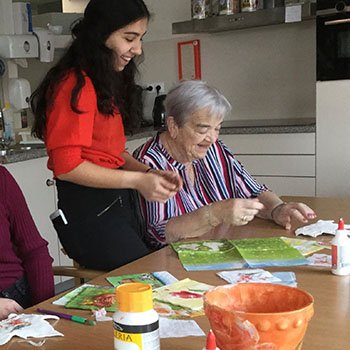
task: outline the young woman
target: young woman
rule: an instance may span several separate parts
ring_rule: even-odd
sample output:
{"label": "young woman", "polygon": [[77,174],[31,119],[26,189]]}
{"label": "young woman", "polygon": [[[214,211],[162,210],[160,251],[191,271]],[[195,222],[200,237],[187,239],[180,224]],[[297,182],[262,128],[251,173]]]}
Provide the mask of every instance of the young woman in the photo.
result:
{"label": "young woman", "polygon": [[108,270],[115,268],[147,254],[148,250],[140,237],[144,233],[138,218],[132,190],[137,190],[146,200],[164,202],[178,191],[182,182],[176,173],[164,171],[156,172],[132,158],[125,150],[124,124],[133,125],[133,111],[139,102],[135,99],[137,87],[134,81],[136,70],[136,58],[142,54],[142,39],[146,32],[150,13],[142,0],[91,0],[86,7],[83,19],[72,28],[73,42],[56,66],[50,70],[31,98],[31,105],[35,115],[34,134],[45,141],[49,157],[48,166],[54,173],[58,192],[58,206],[63,213],[53,221],[60,240],[68,255],[80,264],[90,268]]}

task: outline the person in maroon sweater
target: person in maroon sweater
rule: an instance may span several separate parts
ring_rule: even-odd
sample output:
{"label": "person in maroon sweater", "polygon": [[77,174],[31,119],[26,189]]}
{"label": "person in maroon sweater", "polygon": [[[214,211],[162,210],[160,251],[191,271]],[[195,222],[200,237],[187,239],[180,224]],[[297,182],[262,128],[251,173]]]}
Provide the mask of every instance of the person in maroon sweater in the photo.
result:
{"label": "person in maroon sweater", "polygon": [[52,266],[53,259],[50,257],[47,246],[48,244],[40,235],[31,216],[22,192],[15,180],[5,167],[0,166],[0,320],[7,317],[9,313],[13,312],[18,313],[23,309],[49,298],[54,295],[54,284]]}

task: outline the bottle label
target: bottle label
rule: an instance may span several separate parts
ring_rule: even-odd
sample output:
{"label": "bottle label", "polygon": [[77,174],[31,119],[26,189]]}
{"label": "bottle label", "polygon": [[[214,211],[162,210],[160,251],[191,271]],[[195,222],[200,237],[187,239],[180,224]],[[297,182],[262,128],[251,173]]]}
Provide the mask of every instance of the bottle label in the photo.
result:
{"label": "bottle label", "polygon": [[332,269],[350,268],[350,250],[345,246],[340,246],[332,245]]}
{"label": "bottle label", "polygon": [[115,350],[160,350],[159,331],[159,320],[151,324],[143,325],[126,325],[113,321],[114,331],[114,346]]}
{"label": "bottle label", "polygon": [[332,269],[337,269],[338,263],[338,253],[337,249],[338,250],[336,245],[332,245],[331,249],[332,259]]}

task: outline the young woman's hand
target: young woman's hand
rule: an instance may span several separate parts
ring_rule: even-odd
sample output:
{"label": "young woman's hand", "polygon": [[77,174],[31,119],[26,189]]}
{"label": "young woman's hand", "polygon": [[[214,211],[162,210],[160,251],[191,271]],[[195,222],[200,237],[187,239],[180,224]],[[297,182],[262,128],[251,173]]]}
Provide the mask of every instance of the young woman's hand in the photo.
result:
{"label": "young woman's hand", "polygon": [[161,171],[163,172],[150,171],[143,176],[137,187],[137,189],[146,200],[151,201],[155,201],[159,202],[164,203],[170,198],[176,194],[182,186],[182,181],[178,174],[173,172]]}
{"label": "young woman's hand", "polygon": [[182,179],[179,174],[173,171],[169,171],[152,169],[151,168],[150,172],[158,175],[163,177],[168,181],[174,184],[176,187],[175,191],[177,192],[182,189],[183,183]]}
{"label": "young woman's hand", "polygon": [[7,318],[10,313],[18,313],[22,311],[23,309],[17,302],[11,299],[5,298],[0,298],[0,320]]}

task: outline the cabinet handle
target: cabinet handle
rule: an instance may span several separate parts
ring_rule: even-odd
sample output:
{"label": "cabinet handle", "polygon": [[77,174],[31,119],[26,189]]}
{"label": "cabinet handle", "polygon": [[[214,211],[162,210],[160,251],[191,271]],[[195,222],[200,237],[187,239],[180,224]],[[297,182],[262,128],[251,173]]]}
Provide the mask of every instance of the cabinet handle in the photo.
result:
{"label": "cabinet handle", "polygon": [[350,19],[348,18],[344,19],[341,19],[326,21],[324,23],[325,26],[332,25],[342,24],[349,23],[350,21]]}
{"label": "cabinet handle", "polygon": [[46,185],[49,186],[53,186],[55,183],[55,181],[51,179],[47,179],[46,181]]}

